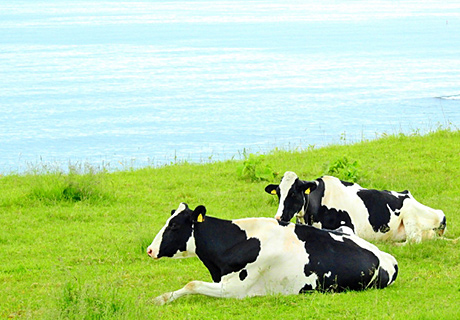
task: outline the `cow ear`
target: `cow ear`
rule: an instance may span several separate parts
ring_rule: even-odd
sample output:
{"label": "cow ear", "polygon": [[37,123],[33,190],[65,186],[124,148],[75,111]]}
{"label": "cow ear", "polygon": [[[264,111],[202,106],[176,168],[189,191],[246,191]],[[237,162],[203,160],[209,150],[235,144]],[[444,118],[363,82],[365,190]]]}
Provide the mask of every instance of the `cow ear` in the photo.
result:
{"label": "cow ear", "polygon": [[275,195],[278,193],[276,191],[279,185],[272,184],[265,186],[265,191],[270,194]]}
{"label": "cow ear", "polygon": [[199,223],[203,222],[205,219],[206,210],[205,206],[201,205],[198,205],[192,213],[192,220]]}
{"label": "cow ear", "polygon": [[315,181],[303,181],[302,186],[301,184],[301,189],[304,193],[308,195],[309,194],[314,191],[317,187],[317,185]]}

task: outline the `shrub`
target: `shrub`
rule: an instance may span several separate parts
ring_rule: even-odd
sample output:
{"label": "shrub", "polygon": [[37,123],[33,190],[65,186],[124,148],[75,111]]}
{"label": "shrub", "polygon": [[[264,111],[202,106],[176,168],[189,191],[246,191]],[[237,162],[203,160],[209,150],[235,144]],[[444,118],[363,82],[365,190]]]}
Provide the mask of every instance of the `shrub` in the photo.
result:
{"label": "shrub", "polygon": [[261,181],[273,181],[278,174],[272,170],[272,169],[269,165],[264,163],[265,156],[260,154],[252,154],[244,154],[245,159],[242,164],[238,167],[237,171],[240,178],[252,181],[252,182]]}
{"label": "shrub", "polygon": [[327,166],[327,169],[325,170],[325,174],[334,176],[342,180],[350,182],[357,182],[360,178],[360,173],[358,167],[359,165],[357,161],[350,162],[348,158],[344,156],[343,158],[338,159],[331,164]]}

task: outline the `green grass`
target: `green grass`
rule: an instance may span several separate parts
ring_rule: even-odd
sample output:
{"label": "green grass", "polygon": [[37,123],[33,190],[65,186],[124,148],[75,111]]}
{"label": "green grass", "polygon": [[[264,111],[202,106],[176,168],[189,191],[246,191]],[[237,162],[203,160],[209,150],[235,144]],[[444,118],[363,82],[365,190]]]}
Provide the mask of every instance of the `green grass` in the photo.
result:
{"label": "green grass", "polygon": [[[198,259],[166,260],[152,261],[144,251],[170,214],[183,201],[194,207],[200,204],[206,205],[209,215],[228,219],[256,216],[273,217],[277,204],[273,197],[264,192],[265,182],[250,182],[237,175],[243,161],[227,161],[208,164],[182,164],[122,172],[93,172],[64,174],[55,172],[0,176],[0,318],[49,319],[263,319],[332,319],[339,318],[362,319],[460,319],[460,243],[438,240],[401,247],[386,243],[376,243],[381,249],[394,255],[399,262],[400,274],[394,285],[386,289],[334,294],[315,293],[290,296],[277,295],[239,300],[192,296],[185,297],[168,305],[159,307],[151,303],[151,299],[165,292],[179,289],[191,280],[211,281],[210,275]],[[294,171],[305,180],[320,177],[330,165],[345,157],[351,164],[359,163],[358,183],[365,187],[396,190],[409,189],[418,200],[426,205],[444,210],[448,224],[447,238],[460,237],[460,131],[446,129],[423,135],[391,135],[377,140],[348,145],[337,145],[305,151],[274,151],[264,156],[264,163],[278,173],[278,180],[286,170]]]}

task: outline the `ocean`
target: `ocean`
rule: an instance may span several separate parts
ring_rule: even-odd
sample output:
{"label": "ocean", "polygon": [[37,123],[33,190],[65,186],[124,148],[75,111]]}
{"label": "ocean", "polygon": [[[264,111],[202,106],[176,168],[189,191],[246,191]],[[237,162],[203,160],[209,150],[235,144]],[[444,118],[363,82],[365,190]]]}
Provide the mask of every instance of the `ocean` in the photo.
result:
{"label": "ocean", "polygon": [[219,1],[80,1],[34,0],[12,1],[0,0],[0,174],[21,173],[43,166],[65,169],[74,164],[113,169],[163,165],[179,161],[202,162],[241,158],[244,153],[265,153],[275,148],[302,149],[337,143],[350,143],[394,133],[422,133],[442,127],[458,128],[460,124],[460,1],[403,1],[385,0],[355,1],[329,0]]}

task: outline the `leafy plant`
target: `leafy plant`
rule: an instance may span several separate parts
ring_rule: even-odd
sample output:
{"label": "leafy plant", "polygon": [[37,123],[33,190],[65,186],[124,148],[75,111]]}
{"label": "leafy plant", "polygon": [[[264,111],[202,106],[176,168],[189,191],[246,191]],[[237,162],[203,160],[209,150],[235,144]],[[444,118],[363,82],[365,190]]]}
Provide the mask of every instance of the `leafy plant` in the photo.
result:
{"label": "leafy plant", "polygon": [[344,156],[343,158],[339,158],[327,167],[325,174],[334,176],[342,180],[352,182],[357,182],[360,177],[359,166],[358,161],[352,161],[354,162],[349,161],[347,157]]}
{"label": "leafy plant", "polygon": [[265,156],[260,154],[251,154],[244,154],[245,158],[243,162],[237,169],[238,174],[240,178],[249,180],[253,182],[258,181],[272,181],[279,174],[272,170],[272,169],[268,164],[264,163]]}

